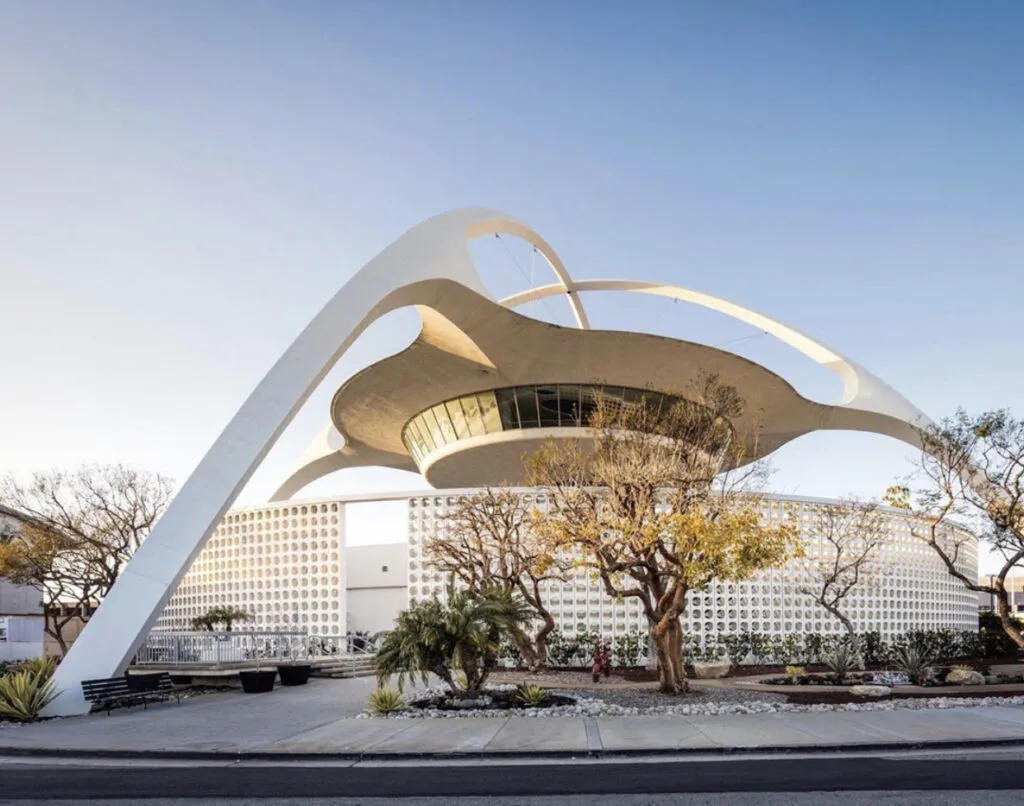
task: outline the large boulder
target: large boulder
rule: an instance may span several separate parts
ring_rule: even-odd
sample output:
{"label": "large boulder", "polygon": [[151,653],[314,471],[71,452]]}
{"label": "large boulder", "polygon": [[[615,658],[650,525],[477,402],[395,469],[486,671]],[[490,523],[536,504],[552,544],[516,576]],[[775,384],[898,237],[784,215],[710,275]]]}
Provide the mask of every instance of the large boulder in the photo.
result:
{"label": "large boulder", "polygon": [[732,665],[727,662],[693,662],[694,676],[699,679],[713,679],[724,678],[729,672]]}
{"label": "large boulder", "polygon": [[850,688],[850,692],[853,696],[870,697],[880,697],[889,696],[892,691],[890,687],[882,685],[864,684],[855,685]]}
{"label": "large boulder", "polygon": [[957,669],[953,669],[947,675],[945,679],[946,684],[953,685],[981,685],[985,684],[985,678],[981,673],[973,670]]}

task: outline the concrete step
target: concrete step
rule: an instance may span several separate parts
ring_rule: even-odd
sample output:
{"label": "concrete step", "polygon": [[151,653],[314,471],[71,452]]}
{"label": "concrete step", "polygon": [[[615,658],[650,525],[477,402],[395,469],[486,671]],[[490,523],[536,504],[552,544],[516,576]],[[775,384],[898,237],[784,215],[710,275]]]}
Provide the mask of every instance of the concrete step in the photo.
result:
{"label": "concrete step", "polygon": [[371,675],[375,673],[374,657],[370,655],[362,655],[354,657],[325,659],[316,662],[311,674],[316,677],[342,678]]}

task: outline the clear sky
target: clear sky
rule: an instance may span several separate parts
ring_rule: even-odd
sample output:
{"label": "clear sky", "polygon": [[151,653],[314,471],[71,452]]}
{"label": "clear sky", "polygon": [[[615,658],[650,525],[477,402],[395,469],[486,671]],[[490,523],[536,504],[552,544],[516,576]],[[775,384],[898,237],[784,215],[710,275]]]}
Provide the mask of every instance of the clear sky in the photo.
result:
{"label": "clear sky", "polygon": [[[502,209],[529,222],[553,244],[576,277],[633,277],[681,284],[750,305],[814,335],[886,379],[931,415],[1019,404],[1024,396],[1020,332],[1024,295],[1024,4],[1016,2],[571,2],[186,2],[0,2],[0,472],[121,460],[184,479],[270,365],[344,280],[411,224],[446,209],[477,204]],[[585,299],[595,326],[638,329],[724,346],[783,372],[810,398],[835,400],[840,383],[810,360],[740,324],[666,300],[588,294]],[[774,489],[807,496],[876,495],[908,469],[909,448],[878,436],[823,433],[803,438],[776,454]],[[355,370],[404,346],[415,334],[415,314],[400,311],[368,331],[301,412],[241,496],[247,504],[264,500],[323,424],[332,390]],[[473,247],[496,297],[548,280],[522,244],[491,241]],[[336,475],[309,488],[315,494],[423,486],[414,475],[362,469]],[[553,301],[524,312],[569,325],[565,303]]]}

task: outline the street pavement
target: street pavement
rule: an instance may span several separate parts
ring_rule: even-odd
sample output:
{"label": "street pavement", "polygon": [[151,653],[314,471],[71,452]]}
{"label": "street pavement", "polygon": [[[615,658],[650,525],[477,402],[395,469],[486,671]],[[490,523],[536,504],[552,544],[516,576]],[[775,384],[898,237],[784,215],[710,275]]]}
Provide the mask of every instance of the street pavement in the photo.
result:
{"label": "street pavement", "polygon": [[[78,766],[68,762],[49,766],[7,761],[0,763],[0,797],[3,803],[76,801],[133,803],[175,802],[174,798],[211,802],[232,797],[231,803],[315,802],[350,804],[399,803],[440,805],[553,803],[567,806],[584,803],[754,803],[725,793],[748,793],[770,803],[869,803],[955,803],[1019,803],[1022,786],[1019,773],[1024,752],[1015,747],[1016,753],[920,755],[915,753],[800,755],[687,759],[646,759],[534,761],[497,760],[439,763],[380,762],[312,763],[251,762],[132,764],[115,761]],[[847,792],[844,798],[825,799],[829,792]],[[763,793],[781,793],[773,800]],[[872,793],[858,799],[855,793]]]}
{"label": "street pavement", "polygon": [[[418,797],[397,799],[385,798],[319,798],[302,801],[305,806],[960,806],[966,802],[974,806],[1018,806],[1024,791],[996,791],[982,790],[939,793],[931,791],[902,792],[746,793],[634,795],[548,797],[506,797],[498,795],[481,797],[453,798]],[[295,806],[296,800],[271,798],[215,799],[162,799],[146,801],[147,806]],[[29,804],[33,806],[131,806],[139,801],[117,800],[70,800],[22,801],[0,800],[6,806]]]}

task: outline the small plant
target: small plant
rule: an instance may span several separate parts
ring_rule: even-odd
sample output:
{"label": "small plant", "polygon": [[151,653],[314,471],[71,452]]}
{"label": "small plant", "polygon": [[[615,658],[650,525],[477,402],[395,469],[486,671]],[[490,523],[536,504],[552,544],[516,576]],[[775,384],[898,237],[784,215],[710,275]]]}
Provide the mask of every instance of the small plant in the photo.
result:
{"label": "small plant", "polygon": [[855,654],[850,646],[844,643],[836,645],[821,658],[824,664],[838,681],[844,681],[857,666]]}
{"label": "small plant", "polygon": [[865,664],[879,664],[884,663],[888,650],[887,645],[879,631],[870,631],[862,633],[859,637],[859,643]]}
{"label": "small plant", "polygon": [[785,666],[785,673],[788,678],[793,679],[803,677],[806,673],[805,667],[801,666]]}
{"label": "small plant", "polygon": [[35,670],[29,669],[9,673],[0,679],[0,717],[21,722],[27,722],[37,719],[42,709],[52,701],[57,695],[51,669],[47,675],[47,667],[41,665]]}
{"label": "small plant", "polygon": [[962,672],[974,672],[974,667],[969,664],[958,664],[954,665],[952,670]]}
{"label": "small plant", "polygon": [[533,708],[545,706],[550,701],[550,696],[548,692],[534,684],[524,683],[519,686],[515,693],[515,699],[527,707]]}
{"label": "small plant", "polygon": [[385,716],[400,712],[405,709],[406,705],[404,698],[399,691],[388,686],[382,686],[372,693],[368,699],[368,710],[373,714]]}
{"label": "small plant", "polygon": [[893,661],[898,670],[904,673],[912,681],[919,683],[924,681],[930,674],[935,658],[935,654],[921,644],[910,644],[895,647],[893,651]]}
{"label": "small plant", "polygon": [[638,665],[646,647],[647,635],[638,630],[627,634],[617,636],[614,640],[613,658],[616,665],[620,667],[633,667]]}
{"label": "small plant", "polygon": [[801,651],[802,660],[806,664],[810,664],[819,660],[822,654],[823,646],[823,637],[815,633],[808,633],[803,636]]}
{"label": "small plant", "polygon": [[725,650],[729,660],[733,666],[738,666],[742,664],[750,653],[751,643],[751,634],[748,632],[744,632],[738,635],[732,635],[724,636],[722,640]]}

